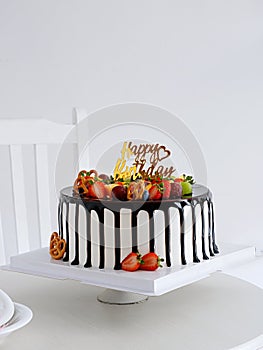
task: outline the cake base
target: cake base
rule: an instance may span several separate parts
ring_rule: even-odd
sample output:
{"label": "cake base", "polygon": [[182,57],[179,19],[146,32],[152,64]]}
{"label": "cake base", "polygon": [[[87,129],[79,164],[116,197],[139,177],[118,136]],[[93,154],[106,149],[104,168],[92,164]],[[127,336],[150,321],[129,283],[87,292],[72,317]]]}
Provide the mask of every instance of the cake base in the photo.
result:
{"label": "cake base", "polygon": [[220,254],[213,257],[209,260],[203,261],[199,263],[193,263],[182,266],[178,266],[169,268],[165,267],[152,272],[140,270],[133,272],[128,272],[121,270],[90,268],[85,268],[78,266],[73,266],[60,260],[56,261],[50,258],[47,247],[12,257],[9,265],[0,267],[3,269],[35,275],[58,279],[68,279],[80,281],[82,283],[123,291],[150,296],[159,296],[181,287],[202,279],[217,271],[224,271],[224,269],[255,259],[255,249],[250,247],[228,244],[222,242],[220,245]]}
{"label": "cake base", "polygon": [[148,296],[145,296],[145,295],[128,292],[110,289],[107,289],[97,296],[97,300],[100,302],[107,304],[116,305],[125,305],[136,304],[141,303],[148,300]]}

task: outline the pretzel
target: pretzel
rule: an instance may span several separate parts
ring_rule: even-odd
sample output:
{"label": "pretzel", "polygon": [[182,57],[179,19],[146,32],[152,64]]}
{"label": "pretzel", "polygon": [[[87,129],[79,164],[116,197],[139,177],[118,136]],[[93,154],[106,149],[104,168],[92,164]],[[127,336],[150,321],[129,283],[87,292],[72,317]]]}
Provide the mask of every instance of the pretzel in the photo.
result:
{"label": "pretzel", "polygon": [[84,170],[82,170],[78,173],[78,177],[91,177],[91,176],[93,173],[95,177],[98,177],[98,172],[94,169],[92,169],[88,171]]}
{"label": "pretzel", "polygon": [[89,172],[85,170],[81,170],[78,174],[78,178],[81,177],[89,176],[88,173]]}
{"label": "pretzel", "polygon": [[95,169],[91,169],[89,172],[91,177],[91,174],[94,174],[95,177],[98,177],[98,173]]}
{"label": "pretzel", "polygon": [[[88,197],[89,192],[88,187],[89,180],[94,181],[95,176],[96,177],[98,177],[98,172],[94,169],[89,170],[91,171],[81,170],[78,174],[78,176],[74,183],[73,189],[74,187],[74,192],[83,196]],[[94,173],[94,177],[90,176]]]}
{"label": "pretzel", "polygon": [[58,233],[57,232],[53,232],[50,239],[50,242],[54,240],[54,239],[58,239],[59,237]]}
{"label": "pretzel", "polygon": [[57,232],[53,232],[50,239],[50,251],[49,249],[50,254],[53,259],[58,260],[62,258],[65,252],[66,248],[66,242],[65,240],[60,238]]}
{"label": "pretzel", "polygon": [[143,193],[145,189],[145,185],[143,180],[139,180],[138,182],[131,182],[128,188],[127,198],[130,200],[138,200],[142,199]]}
{"label": "pretzel", "polygon": [[127,196],[128,200],[132,200],[135,199],[134,196],[135,198],[134,193],[136,184],[135,182],[131,182],[128,188],[127,192]]}
{"label": "pretzel", "polygon": [[135,199],[142,199],[143,194],[145,189],[145,184],[143,180],[139,180],[137,183],[137,185],[135,191]]}
{"label": "pretzel", "polygon": [[77,194],[79,194],[87,196],[89,192],[88,188],[87,187],[88,180],[83,177],[79,176],[75,181],[73,186],[74,190]]}

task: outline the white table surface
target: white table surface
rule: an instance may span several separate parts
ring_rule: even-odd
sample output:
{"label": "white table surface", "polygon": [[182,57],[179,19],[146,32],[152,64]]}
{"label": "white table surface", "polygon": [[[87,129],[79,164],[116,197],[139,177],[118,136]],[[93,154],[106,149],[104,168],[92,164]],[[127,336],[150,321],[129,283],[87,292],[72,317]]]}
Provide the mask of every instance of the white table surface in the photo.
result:
{"label": "white table surface", "polygon": [[99,303],[96,299],[102,288],[82,284],[76,281],[51,279],[7,271],[0,271],[0,287],[15,301],[29,306],[34,314],[33,320],[25,327],[11,334],[1,346],[1,350],[39,350],[54,349],[58,350],[87,349],[104,349],[111,350],[122,349],[133,350],[137,348],[148,349],[209,350],[238,349],[260,349],[263,332],[263,290],[256,286],[234,277],[223,274],[218,272],[207,278],[158,297],[150,297],[148,301],[135,305],[116,306]]}

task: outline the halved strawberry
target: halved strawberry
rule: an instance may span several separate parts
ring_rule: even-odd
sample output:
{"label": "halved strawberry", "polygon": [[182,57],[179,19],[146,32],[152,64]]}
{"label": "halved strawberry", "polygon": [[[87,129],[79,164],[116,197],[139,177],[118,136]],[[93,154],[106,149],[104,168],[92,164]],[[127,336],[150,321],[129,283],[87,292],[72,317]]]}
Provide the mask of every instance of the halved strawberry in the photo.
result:
{"label": "halved strawberry", "polygon": [[143,262],[144,262],[140,267],[140,269],[149,271],[153,271],[157,269],[158,267],[162,267],[161,262],[165,261],[164,260],[163,258],[160,258],[157,254],[153,252],[149,252],[142,257]]}
{"label": "halved strawberry", "polygon": [[100,199],[105,198],[106,194],[106,190],[105,185],[103,182],[101,182],[98,181],[91,184],[90,183],[89,190],[89,194],[91,197]]}
{"label": "halved strawberry", "polygon": [[162,198],[162,190],[160,186],[156,184],[154,184],[149,190],[149,199],[152,200],[158,200]]}
{"label": "halved strawberry", "polygon": [[121,264],[121,268],[126,271],[134,271],[138,270],[143,262],[139,253],[132,252],[125,258],[124,259]]}
{"label": "halved strawberry", "polygon": [[170,197],[171,189],[171,184],[169,180],[163,180],[163,194],[162,198],[164,199],[168,199]]}

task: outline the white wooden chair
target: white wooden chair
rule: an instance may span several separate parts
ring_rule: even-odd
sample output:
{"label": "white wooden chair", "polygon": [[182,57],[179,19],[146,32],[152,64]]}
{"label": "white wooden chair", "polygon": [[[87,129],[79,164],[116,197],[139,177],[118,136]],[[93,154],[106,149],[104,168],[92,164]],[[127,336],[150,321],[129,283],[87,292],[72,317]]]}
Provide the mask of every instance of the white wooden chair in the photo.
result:
{"label": "white wooden chair", "polygon": [[[83,110],[74,108],[73,113],[72,124],[57,124],[44,119],[0,119],[0,154],[1,158],[0,183],[1,192],[0,199],[0,265],[8,263],[11,256],[43,247],[48,245],[48,240],[51,232],[57,229],[57,199],[54,176],[57,155],[62,144],[68,134],[74,127],[78,119],[84,118],[87,113]],[[69,185],[74,179],[70,178],[68,170],[71,164],[76,166],[76,159],[78,155],[77,138],[68,146],[68,163],[65,169],[65,176],[62,184]]]}

